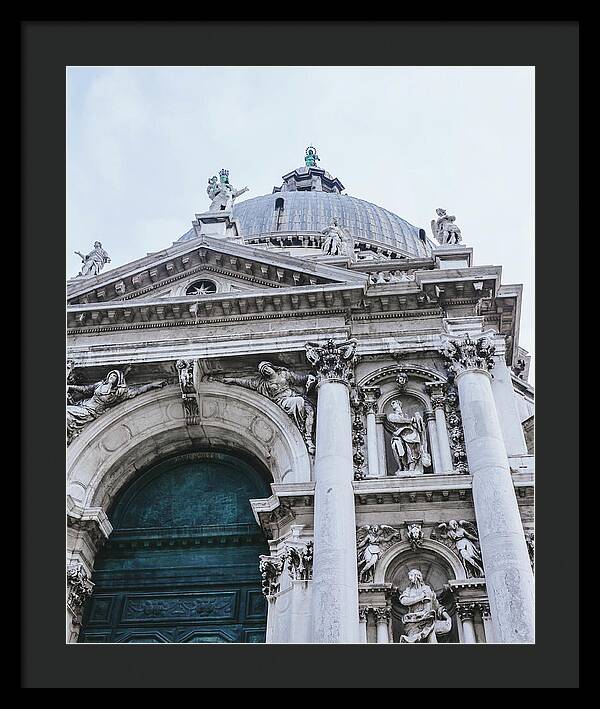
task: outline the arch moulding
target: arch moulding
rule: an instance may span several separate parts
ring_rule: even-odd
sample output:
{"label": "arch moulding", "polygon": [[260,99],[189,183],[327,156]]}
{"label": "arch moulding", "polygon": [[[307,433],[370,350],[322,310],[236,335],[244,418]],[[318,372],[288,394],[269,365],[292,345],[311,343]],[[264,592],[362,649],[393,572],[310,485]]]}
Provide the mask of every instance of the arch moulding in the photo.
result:
{"label": "arch moulding", "polygon": [[[387,548],[381,557],[375,571],[375,576],[374,583],[383,585],[395,566],[395,562],[400,562],[403,555],[407,553],[413,553],[410,543],[406,541],[402,541],[394,544]],[[443,559],[450,568],[456,580],[462,580],[467,578],[464,568],[458,557],[447,547],[442,543],[436,540],[430,539],[424,539],[420,548],[421,549],[430,551]]]}
{"label": "arch moulding", "polygon": [[118,405],[88,425],[67,449],[67,492],[79,507],[100,507],[106,510],[117,492],[132,479],[139,470],[160,459],[196,447],[215,447],[233,449],[248,453],[263,463],[276,483],[308,482],[311,478],[311,463],[303,438],[289,417],[271,401],[255,392],[239,387],[213,382],[198,385],[199,425],[185,426],[179,388],[171,385],[162,390],[150,392]]}

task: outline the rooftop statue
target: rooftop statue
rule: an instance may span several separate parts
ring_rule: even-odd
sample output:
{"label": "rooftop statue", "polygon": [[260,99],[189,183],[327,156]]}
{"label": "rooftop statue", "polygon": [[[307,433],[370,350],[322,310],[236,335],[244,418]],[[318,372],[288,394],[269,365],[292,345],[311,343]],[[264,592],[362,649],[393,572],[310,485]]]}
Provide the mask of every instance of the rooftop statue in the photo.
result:
{"label": "rooftop statue", "polygon": [[78,276],[95,276],[101,271],[105,264],[111,261],[106,251],[102,247],[101,242],[97,241],[94,244],[94,249],[86,256],[77,251],[74,252],[81,257],[83,266],[82,264],[81,270]]}
{"label": "rooftop statue", "polygon": [[439,604],[435,592],[424,581],[420,570],[413,569],[408,572],[409,584],[404,590],[399,593],[400,604],[408,608],[408,612],[402,616],[404,633],[400,638],[400,643],[437,643],[437,635],[447,634],[452,629],[452,621],[444,607]]}
{"label": "rooftop statue", "polygon": [[435,210],[439,219],[431,221],[431,227],[433,235],[440,245],[451,244],[457,244],[462,240],[461,231],[458,226],[454,224],[456,217],[452,215],[447,215],[446,210],[439,208]]}
{"label": "rooftop statue", "polygon": [[219,179],[215,176],[208,179],[207,194],[211,200],[211,204],[208,211],[211,212],[230,210],[235,199],[244,193],[248,191],[247,187],[237,191],[229,181],[229,174],[228,170],[222,169],[219,173]]}
{"label": "rooftop statue", "polygon": [[305,163],[307,167],[315,167],[317,161],[320,161],[320,159],[315,148],[313,146],[309,146],[306,150],[305,159]]}
{"label": "rooftop statue", "polygon": [[333,217],[332,222],[328,227],[321,232],[324,236],[322,247],[323,253],[327,255],[352,255],[354,248],[351,238],[345,229],[340,226],[337,217]]}

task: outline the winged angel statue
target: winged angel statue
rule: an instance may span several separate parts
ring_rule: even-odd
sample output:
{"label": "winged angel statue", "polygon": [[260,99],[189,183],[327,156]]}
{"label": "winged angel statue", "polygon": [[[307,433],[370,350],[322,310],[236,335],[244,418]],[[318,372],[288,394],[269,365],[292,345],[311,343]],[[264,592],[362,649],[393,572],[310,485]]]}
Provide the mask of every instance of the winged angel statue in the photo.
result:
{"label": "winged angel statue", "polygon": [[400,536],[400,532],[392,527],[387,525],[366,525],[361,527],[357,531],[357,560],[358,566],[359,582],[364,583],[374,582],[374,575],[375,567],[381,554],[381,544],[391,541],[392,539]]}
{"label": "winged angel statue", "polygon": [[481,578],[485,576],[482,564],[481,554],[478,548],[479,542],[476,529],[474,524],[465,520],[451,520],[447,523],[442,523],[438,524],[439,536],[442,540],[454,549],[460,557],[468,577],[475,578]]}

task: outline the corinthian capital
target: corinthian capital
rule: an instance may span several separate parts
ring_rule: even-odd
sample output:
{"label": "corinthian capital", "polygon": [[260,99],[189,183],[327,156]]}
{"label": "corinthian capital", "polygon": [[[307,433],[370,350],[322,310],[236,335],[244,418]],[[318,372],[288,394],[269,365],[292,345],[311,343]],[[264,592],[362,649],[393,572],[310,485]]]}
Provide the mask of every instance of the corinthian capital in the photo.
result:
{"label": "corinthian capital", "polygon": [[490,339],[484,335],[473,340],[466,332],[463,338],[447,339],[440,351],[445,361],[446,368],[451,374],[456,375],[464,371],[477,369],[490,372],[494,365],[495,348]]}
{"label": "corinthian capital", "polygon": [[307,359],[315,369],[318,381],[329,380],[343,381],[349,384],[353,381],[353,366],[355,361],[356,339],[350,339],[336,344],[331,338],[324,346],[319,343],[307,342],[305,346]]}
{"label": "corinthian capital", "polygon": [[87,599],[92,593],[94,585],[89,579],[86,571],[80,561],[72,561],[67,567],[67,574],[68,596],[67,604],[76,617],[80,616],[84,604]]}

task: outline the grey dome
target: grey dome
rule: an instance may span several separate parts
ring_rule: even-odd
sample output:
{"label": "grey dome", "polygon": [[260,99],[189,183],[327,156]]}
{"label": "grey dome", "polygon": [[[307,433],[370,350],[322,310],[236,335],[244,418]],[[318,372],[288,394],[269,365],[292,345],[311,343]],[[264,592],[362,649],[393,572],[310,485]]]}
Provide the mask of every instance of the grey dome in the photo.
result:
{"label": "grey dome", "polygon": [[[246,239],[273,232],[320,232],[330,225],[333,217],[337,217],[341,226],[347,228],[355,239],[372,241],[392,247],[409,257],[417,258],[430,256],[432,248],[431,242],[420,239],[419,229],[391,212],[370,202],[346,195],[328,192],[308,191],[283,191],[250,199],[239,203],[234,203],[232,216],[239,221],[241,236]],[[195,231],[191,230],[180,239],[193,238]],[[278,200],[283,200],[283,209],[280,213]]]}
{"label": "grey dome", "polygon": [[[341,226],[347,228],[355,239],[374,241],[391,246],[412,257],[425,257],[431,254],[431,245],[419,237],[419,229],[389,211],[367,201],[345,195],[315,191],[288,191],[258,197],[234,204],[232,217],[239,219],[242,236],[246,238],[276,231],[321,231],[330,225],[333,217],[337,217]],[[283,200],[283,209],[279,217],[277,200]]]}

